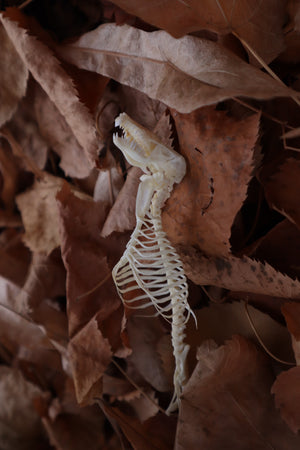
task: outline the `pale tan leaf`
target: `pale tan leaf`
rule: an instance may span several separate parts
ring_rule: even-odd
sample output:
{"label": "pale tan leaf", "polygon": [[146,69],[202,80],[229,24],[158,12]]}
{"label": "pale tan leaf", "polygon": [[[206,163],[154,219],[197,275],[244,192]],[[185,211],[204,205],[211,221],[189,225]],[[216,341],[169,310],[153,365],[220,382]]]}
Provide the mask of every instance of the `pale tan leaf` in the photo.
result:
{"label": "pale tan leaf", "polygon": [[26,18],[17,8],[12,8],[1,14],[0,19],[8,35],[12,41],[18,53],[25,65],[53,102],[64,117],[71,129],[78,142],[84,150],[81,158],[88,160],[84,162],[92,168],[97,156],[97,145],[96,132],[93,119],[88,110],[80,101],[72,80],[63,69],[51,50],[44,44],[35,37],[29,34],[24,23],[26,24]]}
{"label": "pale tan leaf", "polygon": [[1,44],[0,49],[0,106],[1,104],[0,113],[0,127],[11,118],[16,109],[20,100],[25,94],[27,85],[28,71],[25,65],[15,49],[13,44],[8,36],[6,31],[2,25],[0,25],[0,40]]}
{"label": "pale tan leaf", "polygon": [[104,338],[98,327],[97,321],[93,319],[74,336],[71,340],[68,347],[69,355],[72,368],[77,400],[80,404],[90,402],[93,398],[101,395],[101,378],[104,372],[111,361],[112,353],[108,339]]}
{"label": "pale tan leaf", "polygon": [[204,256],[192,248],[185,248],[176,247],[183,262],[184,269],[187,277],[196,284],[217,286],[234,291],[247,292],[267,295],[277,297],[296,299],[300,299],[300,282],[289,277],[277,271],[268,264],[246,257],[239,258],[234,256],[228,256],[227,258],[207,257]]}
{"label": "pale tan leaf", "polygon": [[240,336],[235,336],[223,346],[219,347],[212,341],[207,341],[199,347],[197,355],[198,363],[190,379],[184,388],[179,417],[175,450],[203,448],[214,450],[225,448],[233,450],[248,449],[259,449],[276,448],[276,450],[295,449],[299,448],[300,442],[300,437],[294,435],[282,421],[274,406],[270,390],[273,379],[273,375],[264,357],[251,342]]}
{"label": "pale tan leaf", "polygon": [[83,178],[88,176],[91,170],[90,161],[83,157],[83,152],[82,148],[72,131],[66,120],[59,111],[55,104],[50,99],[42,89],[39,89],[37,85],[35,91],[34,103],[36,118],[41,135],[52,149],[60,156],[60,166],[64,171],[67,176],[79,178]]}
{"label": "pale tan leaf", "polygon": [[[26,245],[33,251],[50,254],[53,249],[59,246],[61,241],[59,227],[59,220],[58,209],[56,199],[56,195],[65,181],[61,178],[56,177],[45,173],[44,177],[40,180],[35,181],[34,185],[24,193],[20,194],[16,197],[16,201],[21,213],[26,232],[24,238]],[[77,192],[77,195],[92,201],[92,199],[83,193]]]}
{"label": "pale tan leaf", "polygon": [[146,22],[166,30],[176,37],[200,30],[207,29],[222,34],[230,34],[232,30],[245,40],[267,63],[274,59],[283,49],[284,3],[280,0],[208,0],[186,0],[182,1],[164,0],[145,1],[135,0],[114,0],[113,2],[128,12],[141,18]]}
{"label": "pale tan leaf", "polygon": [[141,169],[134,167],[129,171],[126,181],[106,219],[101,232],[101,236],[106,237],[115,231],[121,232],[131,230],[135,227],[136,220],[135,215],[135,208],[136,196],[142,173]]}
{"label": "pale tan leaf", "polygon": [[99,172],[97,178],[94,188],[93,197],[95,202],[99,202],[106,207],[111,207],[121,190],[124,184],[124,178],[120,170],[116,166],[112,166],[112,167],[105,171],[104,170]]}
{"label": "pale tan leaf", "polygon": [[114,24],[104,24],[83,36],[71,45],[66,45],[58,48],[59,53],[68,61],[82,68],[108,76],[124,84],[135,88],[145,93],[150,97],[161,101],[183,113],[187,113],[202,106],[214,103],[233,96],[244,96],[263,99],[281,96],[287,96],[292,92],[267,75],[256,68],[246,63],[217,43],[192,36],[186,36],[180,39],[175,39],[163,31],[147,32],[125,25],[119,27]]}

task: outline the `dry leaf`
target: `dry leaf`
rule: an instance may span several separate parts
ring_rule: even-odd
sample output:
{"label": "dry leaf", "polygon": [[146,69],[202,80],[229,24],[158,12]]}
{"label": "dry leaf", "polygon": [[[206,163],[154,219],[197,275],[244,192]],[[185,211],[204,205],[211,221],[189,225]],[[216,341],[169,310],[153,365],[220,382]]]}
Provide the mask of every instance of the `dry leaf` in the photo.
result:
{"label": "dry leaf", "polygon": [[48,398],[38,387],[25,380],[19,370],[0,365],[0,397],[1,401],[0,416],[0,448],[7,450],[30,450],[34,448],[40,448],[44,441],[40,419],[34,408],[34,402],[41,398]]}
{"label": "dry leaf", "polygon": [[290,333],[294,336],[297,341],[300,341],[300,306],[298,303],[292,302],[286,302],[286,303],[282,308],[282,312],[284,315]]}
{"label": "dry leaf", "polygon": [[71,337],[94,317],[96,317],[100,330],[104,337],[108,339],[113,351],[120,356],[128,355],[128,350],[124,349],[120,336],[122,325],[123,309],[111,277],[111,269],[123,252],[128,236],[120,237],[115,235],[107,239],[100,238],[100,230],[102,226],[105,214],[100,205],[94,202],[90,202],[76,198],[66,186],[57,195],[59,204],[62,239],[61,249],[63,261],[67,271],[67,293],[69,333]]}
{"label": "dry leaf", "polygon": [[19,294],[21,290],[17,286],[1,277],[0,280],[0,287],[1,297],[0,304],[1,312],[0,319],[1,329],[0,333],[2,345],[7,346],[11,353],[13,354],[18,352],[20,345],[33,351],[38,348],[42,351],[42,349],[49,350],[54,348],[45,335],[46,334],[44,328],[32,322],[24,316],[20,314],[15,306],[16,301],[15,299]]}
{"label": "dry leaf", "polygon": [[[209,307],[202,308],[195,311],[197,319],[197,329],[192,320],[188,323],[186,341],[191,346],[190,355],[191,356],[195,348],[208,339],[213,339],[219,345],[223,344],[226,340],[237,334],[251,340],[259,346],[260,345],[247,317],[245,304],[241,302],[235,302],[231,304],[227,303],[220,304],[210,303]],[[286,328],[268,315],[249,305],[248,304],[247,309],[251,319],[262,341],[268,349],[279,358],[288,361],[293,361],[293,352],[291,346],[290,336]]]}
{"label": "dry leaf", "polygon": [[[272,387],[272,392],[275,396],[275,403],[283,419],[294,433],[297,433],[300,428],[300,392],[299,388],[300,384],[300,367],[296,367],[287,371],[280,373]],[[300,304],[293,302],[286,302],[281,308],[287,324],[289,332],[291,333],[292,343],[296,361],[298,366],[300,365]]]}
{"label": "dry leaf", "polygon": [[60,166],[64,171],[67,176],[79,178],[83,178],[88,176],[91,170],[90,163],[87,159],[83,157],[83,151],[81,146],[75,137],[70,127],[54,103],[50,99],[42,89],[39,89],[37,85],[35,91],[34,104],[36,117],[40,133],[48,144],[60,157]]}
{"label": "dry leaf", "polygon": [[14,198],[17,190],[18,184],[19,169],[15,159],[11,152],[7,151],[7,147],[0,146],[0,164],[1,182],[1,186],[0,197],[3,204],[6,210],[12,212],[14,208]]}
{"label": "dry leaf", "polygon": [[255,448],[260,450],[268,448],[285,449],[299,449],[300,438],[293,435],[281,420],[274,407],[270,389],[273,379],[272,373],[269,368],[263,355],[259,353],[254,345],[241,336],[234,336],[232,340],[219,348],[211,341],[206,341],[198,350],[198,363],[190,379],[184,388],[179,416],[175,449],[191,449],[202,448],[214,450],[221,448],[228,448],[235,450]]}
{"label": "dry leaf", "polygon": [[164,209],[163,218],[163,224],[170,240],[176,244],[196,246],[206,253],[219,256],[228,254],[230,250],[229,240],[234,219],[246,197],[247,189],[253,170],[253,151],[257,139],[259,123],[259,115],[254,115],[242,120],[238,120],[228,117],[223,111],[217,111],[212,107],[206,107],[185,116],[174,112],[173,116],[175,121],[181,152],[187,163],[187,172],[185,178],[174,190]]}
{"label": "dry leaf", "polygon": [[[146,397],[140,393],[140,395],[128,401],[129,404],[133,409],[138,419],[142,423],[154,416],[158,413],[159,409],[157,400],[155,398],[155,391],[147,392],[148,397]],[[152,402],[148,399],[151,398]]]}
{"label": "dry leaf", "polygon": [[300,227],[300,205],[298,197],[298,191],[300,187],[300,160],[293,158],[287,158],[270,176],[265,177],[261,180],[265,190],[266,199],[271,207],[287,217],[290,220],[296,224],[299,229]]}
{"label": "dry leaf", "polygon": [[259,241],[254,252],[251,253],[251,257],[266,261],[277,270],[290,276],[291,277],[300,279],[300,265],[299,261],[300,245],[300,229],[288,220],[285,219],[274,227],[264,236]]}
{"label": "dry leaf", "polygon": [[[24,241],[29,248],[34,252],[40,252],[50,254],[52,250],[59,246],[61,242],[59,227],[59,217],[56,199],[56,195],[65,182],[62,178],[56,177],[45,173],[41,180],[36,180],[33,186],[25,192],[16,196],[16,201],[21,213],[26,232],[24,237]],[[76,194],[91,201],[89,197],[82,193]]]}
{"label": "dry leaf", "polygon": [[124,413],[116,407],[111,407],[101,401],[99,403],[102,409],[109,419],[118,423],[126,437],[129,441],[135,450],[143,449],[144,450],[152,450],[156,449],[163,450],[170,450],[173,446],[173,442],[175,431],[175,426],[176,419],[162,414],[159,414],[152,418],[141,424],[136,418]]}
{"label": "dry leaf", "polygon": [[122,174],[120,170],[116,166],[112,166],[112,167],[106,170],[99,171],[96,182],[94,188],[93,197],[95,201],[100,203],[106,207],[111,207],[121,190],[124,184],[124,179]]}
{"label": "dry leaf", "polygon": [[[164,369],[159,352],[159,343],[167,334],[158,317],[145,318],[132,316],[128,320],[126,327],[128,332],[129,340],[133,353],[129,356],[129,360],[135,365],[139,372],[147,382],[157,390],[161,392],[164,392],[172,390],[172,378],[170,379]],[[169,347],[170,353],[172,353],[171,347]]]}
{"label": "dry leaf", "polygon": [[73,373],[73,377],[75,386],[77,401],[81,404],[86,404],[92,401],[96,397],[101,396],[101,378],[111,360],[112,354],[111,348],[108,340],[104,338],[98,327],[97,321],[93,319],[72,338],[68,346],[68,350]]}
{"label": "dry leaf", "polygon": [[150,23],[169,32],[177,38],[186,34],[200,30],[207,29],[222,34],[236,33],[251,46],[266,63],[272,61],[283,49],[283,45],[284,3],[279,0],[250,1],[244,0],[233,1],[223,0],[205,0],[200,2],[196,0],[179,0],[175,2],[171,0],[162,1],[136,0],[114,0],[113,2],[128,12],[141,18],[146,22]]}
{"label": "dry leaf", "polygon": [[274,384],[273,384],[271,392],[275,395],[275,403],[277,408],[280,409],[280,413],[283,419],[294,433],[297,433],[300,428],[300,367],[296,367],[281,373],[277,378]]}
{"label": "dry leaf", "polygon": [[95,127],[92,117],[84,105],[80,101],[72,80],[62,68],[59,62],[48,47],[41,42],[35,37],[29,34],[26,28],[28,26],[26,17],[16,8],[8,8],[6,12],[1,14],[0,19],[8,35],[12,41],[17,51],[28,69],[50,98],[64,117],[71,129],[75,137],[86,153],[82,153],[82,160],[92,168],[97,156],[97,143]]}
{"label": "dry leaf", "polygon": [[71,413],[64,410],[52,420],[47,417],[43,417],[43,424],[49,437],[50,442],[54,447],[55,449],[64,450],[82,450],[83,448],[91,450],[102,450],[107,448],[107,450],[117,450],[118,447],[106,447],[109,439],[105,436],[104,425],[104,418],[99,407],[91,406],[87,407],[81,407]]}
{"label": "dry leaf", "polygon": [[7,32],[1,24],[0,29],[0,39],[1,43],[0,50],[0,106],[1,104],[0,113],[0,127],[11,118],[15,111],[21,98],[25,95],[28,77],[28,70],[16,51],[14,46],[7,34]]}
{"label": "dry leaf", "polygon": [[155,129],[158,122],[165,111],[167,107],[162,103],[149,97],[139,90],[133,88],[122,84],[119,88],[119,94],[118,98],[121,104],[121,108],[131,117],[140,124],[148,129],[153,130]]}
{"label": "dry leaf", "polygon": [[136,222],[135,213],[136,196],[142,173],[141,169],[133,166],[128,173],[127,179],[107,217],[101,232],[101,236],[106,237],[115,231],[120,232],[131,230],[135,227]]}
{"label": "dry leaf", "polygon": [[300,306],[298,303],[292,302],[287,302],[281,306],[281,310],[285,318],[289,332],[290,332],[292,340],[292,345],[297,365],[300,366],[300,321],[299,323]]}
{"label": "dry leaf", "polygon": [[145,93],[152,98],[159,100],[182,113],[188,113],[202,106],[207,105],[235,96],[244,96],[262,99],[284,96],[288,96],[293,92],[256,68],[244,62],[222,46],[214,42],[191,36],[186,36],[180,39],[175,39],[164,31],[150,32],[145,32],[127,25],[119,27],[113,24],[105,24],[84,35],[71,45],[62,46],[56,50],[68,61],[79,67],[108,76],[124,84],[135,88]]}
{"label": "dry leaf", "polygon": [[45,140],[42,136],[36,121],[33,105],[35,97],[33,91],[34,86],[32,81],[28,87],[26,97],[20,102],[17,110],[12,119],[8,125],[9,130],[21,147],[24,152],[35,164],[39,169],[44,169],[48,155],[48,146]]}
{"label": "dry leaf", "polygon": [[186,249],[177,247],[180,256],[183,263],[184,269],[187,277],[196,284],[217,286],[234,291],[247,292],[267,295],[277,297],[300,299],[300,282],[289,277],[273,269],[269,264],[260,262],[247,257],[239,258],[232,256],[226,258],[208,257],[203,256],[193,248]]}
{"label": "dry leaf", "polygon": [[31,258],[31,254],[27,247],[26,248],[22,241],[22,233],[19,231],[9,229],[7,230],[3,230],[0,236],[0,275],[5,278],[11,281],[20,287],[24,285]]}

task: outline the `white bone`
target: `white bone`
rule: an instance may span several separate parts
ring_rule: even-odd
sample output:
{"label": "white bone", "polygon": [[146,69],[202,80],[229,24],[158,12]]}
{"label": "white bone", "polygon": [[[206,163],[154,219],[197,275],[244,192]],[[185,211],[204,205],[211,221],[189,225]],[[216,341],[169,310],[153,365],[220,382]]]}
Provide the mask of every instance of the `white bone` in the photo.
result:
{"label": "white bone", "polygon": [[[124,137],[114,135],[113,139],[116,146],[120,148],[126,158],[132,165],[140,167],[146,174],[141,176],[136,202],[136,226],[126,247],[124,254],[113,270],[113,278],[122,301],[129,309],[145,309],[151,305],[155,307],[157,314],[171,322],[171,336],[175,361],[174,382],[174,394],[168,409],[167,413],[173,412],[179,405],[182,386],[187,382],[186,359],[190,347],[184,343],[185,336],[184,332],[185,326],[191,315],[197,320],[188,303],[188,286],[180,258],[168,240],[166,235],[162,228],[161,211],[173,188],[174,183],[179,183],[185,174],[186,166],[184,158],[173,150],[163,145],[155,135],[135,122],[127,114],[121,113],[114,123],[124,131]],[[140,292],[133,298],[126,299],[126,294],[134,293],[138,288]]]}

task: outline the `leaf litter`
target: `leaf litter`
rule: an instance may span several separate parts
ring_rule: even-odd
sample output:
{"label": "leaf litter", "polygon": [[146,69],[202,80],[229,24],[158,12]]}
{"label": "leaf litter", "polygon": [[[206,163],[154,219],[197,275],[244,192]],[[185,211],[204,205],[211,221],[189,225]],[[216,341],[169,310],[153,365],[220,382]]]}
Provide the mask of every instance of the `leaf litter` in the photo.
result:
{"label": "leaf litter", "polygon": [[[300,349],[299,174],[299,118],[299,4],[277,0],[227,2],[214,0],[165,2],[100,0],[92,7],[80,1],[66,9],[47,2],[48,24],[33,1],[22,9],[1,4],[0,143],[0,407],[0,446],[8,450],[17,448],[110,449],[128,448],[139,449],[232,448],[260,448],[297,449],[300,444],[299,373]],[[130,167],[112,141],[115,116],[124,111],[184,157],[187,164],[186,176],[174,189],[163,210],[163,227],[181,257],[189,285],[189,302],[198,320],[198,328],[190,321],[187,326],[189,377],[184,388],[179,411],[170,416],[164,414],[172,396],[174,363],[170,341],[170,325],[147,308],[144,316],[123,307],[110,273],[124,251],[136,221],[135,205],[141,170]]]}

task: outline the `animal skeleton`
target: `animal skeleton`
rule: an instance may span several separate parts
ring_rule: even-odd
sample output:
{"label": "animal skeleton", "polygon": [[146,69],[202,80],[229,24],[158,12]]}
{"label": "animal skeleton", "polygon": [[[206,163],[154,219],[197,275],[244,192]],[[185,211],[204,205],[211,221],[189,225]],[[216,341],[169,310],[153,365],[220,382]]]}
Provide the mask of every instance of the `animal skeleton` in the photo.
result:
{"label": "animal skeleton", "polygon": [[136,226],[126,247],[124,254],[113,270],[113,278],[122,301],[128,308],[143,309],[153,305],[157,311],[156,315],[160,315],[171,322],[171,335],[175,361],[174,382],[174,395],[166,413],[174,411],[178,406],[182,387],[187,380],[186,365],[186,359],[189,347],[184,341],[185,336],[184,332],[185,326],[191,314],[195,317],[187,301],[188,289],[186,278],[179,257],[167,238],[162,228],[161,210],[165,202],[169,197],[175,183],[179,183],[185,175],[186,165],[184,158],[179,154],[163,145],[155,135],[135,122],[127,114],[123,113],[117,117],[115,124],[123,130],[123,137],[114,134],[113,139],[114,143],[123,153],[129,163],[142,169],[145,174],[141,176],[136,201]]}

